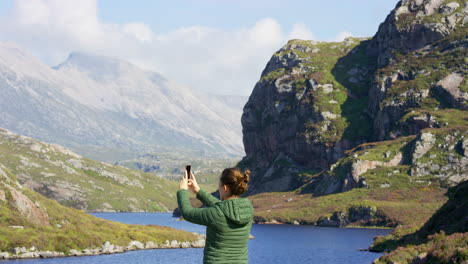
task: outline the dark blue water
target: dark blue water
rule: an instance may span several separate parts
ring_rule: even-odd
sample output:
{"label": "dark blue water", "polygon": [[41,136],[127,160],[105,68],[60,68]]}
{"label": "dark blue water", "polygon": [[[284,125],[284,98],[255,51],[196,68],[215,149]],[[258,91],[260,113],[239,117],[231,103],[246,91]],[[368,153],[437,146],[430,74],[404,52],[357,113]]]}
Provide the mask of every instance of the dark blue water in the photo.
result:
{"label": "dark blue water", "polygon": [[[357,251],[368,247],[371,243],[374,236],[386,235],[392,230],[372,229],[347,229],[306,226],[278,225],[253,225],[251,234],[256,238],[249,241],[249,263],[282,263],[338,264],[347,263],[370,263],[381,255],[376,253]],[[35,264],[62,264],[66,263],[75,264],[89,263],[110,264],[124,264],[133,263],[137,264],[166,263],[186,264],[191,263],[202,263],[203,249],[156,249],[150,250],[135,251],[118,254],[95,256],[13,261],[0,261],[0,264],[14,263]],[[95,216],[110,220],[133,224],[151,224],[164,225],[193,232],[204,233],[206,228],[183,221],[179,221],[168,213],[96,213]]]}

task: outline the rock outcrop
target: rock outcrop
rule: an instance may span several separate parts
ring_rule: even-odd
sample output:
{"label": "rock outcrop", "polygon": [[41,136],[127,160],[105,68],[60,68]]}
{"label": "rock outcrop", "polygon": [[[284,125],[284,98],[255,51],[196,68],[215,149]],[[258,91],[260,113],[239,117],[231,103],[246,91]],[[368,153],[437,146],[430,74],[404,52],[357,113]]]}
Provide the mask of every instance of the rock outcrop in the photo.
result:
{"label": "rock outcrop", "polygon": [[442,180],[447,186],[453,186],[463,181],[468,180],[468,154],[467,138],[468,136],[467,127],[457,129],[443,129],[426,131],[417,138],[412,151],[412,165],[410,173],[412,177],[420,178],[427,177],[433,177]]}
{"label": "rock outcrop", "polygon": [[[388,16],[372,39],[361,39],[349,38],[340,43],[328,43],[313,41],[291,40],[270,59],[244,108],[242,119],[244,143],[246,156],[237,166],[250,168],[253,172],[250,194],[274,191],[288,191],[298,189],[311,192],[317,195],[348,191],[354,188],[369,188],[368,184],[362,175],[381,167],[409,166],[412,175],[422,181],[437,169],[455,167],[450,173],[434,177],[449,185],[455,184],[466,177],[464,170],[465,160],[454,153],[452,158],[443,157],[437,166],[418,157],[426,157],[435,139],[425,138],[430,134],[424,134],[415,143],[413,159],[404,156],[409,150],[392,153],[394,160],[378,157],[367,159],[349,157],[345,153],[362,143],[397,139],[412,135],[418,135],[423,129],[441,129],[442,134],[457,126],[461,132],[468,124],[467,115],[468,83],[466,79],[466,62],[468,44],[467,23],[468,8],[466,1],[416,0],[402,0]],[[385,181],[377,186],[389,186]]]}
{"label": "rock outcrop", "polygon": [[364,112],[367,101],[366,92],[360,88],[370,84],[369,80],[374,68],[373,60],[362,60],[368,40],[349,38],[340,43],[324,43],[313,41],[292,40],[273,56],[263,72],[261,80],[257,83],[245,107],[242,118],[244,143],[246,156],[239,166],[250,167],[257,177],[253,177],[250,193],[258,193],[266,190],[275,191],[283,191],[296,188],[303,184],[307,177],[301,178],[297,176],[305,170],[318,172],[325,169],[342,156],[345,150],[366,141],[369,133],[365,124],[366,116]]}
{"label": "rock outcrop", "polygon": [[468,96],[466,74],[466,61],[468,44],[467,27],[468,9],[465,1],[454,1],[445,5],[439,0],[405,0],[399,2],[397,6],[380,26],[378,31],[368,46],[369,53],[378,57],[379,69],[374,78],[374,83],[369,90],[369,104],[368,111],[373,120],[373,140],[392,139],[407,133],[407,128],[417,129],[420,125],[412,123],[411,120],[400,120],[404,115],[414,109],[436,110],[442,108],[454,108],[466,110]]}
{"label": "rock outcrop", "polygon": [[[7,203],[16,209],[18,213],[28,221],[36,225],[43,226],[49,226],[49,217],[47,213],[41,206],[38,201],[33,201],[27,196],[23,192],[24,188],[14,179],[11,178],[11,176],[7,175],[7,169],[2,165],[0,165],[0,180],[1,184],[0,187],[4,187],[0,192],[0,200]],[[14,228],[22,229],[22,226],[11,226]],[[8,195],[8,200],[7,197],[7,193]]]}
{"label": "rock outcrop", "polygon": [[384,22],[379,27],[378,31],[372,40],[369,46],[369,53],[378,56],[378,66],[384,66],[394,59],[394,52],[407,53],[420,49],[441,39],[451,34],[456,28],[464,26],[466,22],[467,8],[461,8],[465,5],[464,1],[454,1],[446,5],[442,5],[444,0],[403,0],[398,2],[396,8],[389,14]]}

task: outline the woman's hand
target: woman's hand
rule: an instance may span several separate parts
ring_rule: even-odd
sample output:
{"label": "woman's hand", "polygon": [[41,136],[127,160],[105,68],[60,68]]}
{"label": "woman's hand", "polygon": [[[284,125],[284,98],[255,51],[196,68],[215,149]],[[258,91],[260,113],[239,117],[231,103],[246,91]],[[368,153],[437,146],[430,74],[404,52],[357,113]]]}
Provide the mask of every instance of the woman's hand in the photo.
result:
{"label": "woman's hand", "polygon": [[192,178],[188,179],[188,186],[191,190],[191,191],[195,193],[195,194],[199,192],[200,188],[193,173],[191,172],[190,171],[191,175],[191,177]]}
{"label": "woman's hand", "polygon": [[179,184],[179,189],[183,189],[188,190],[188,180],[187,171],[184,171],[184,175],[181,180]]}

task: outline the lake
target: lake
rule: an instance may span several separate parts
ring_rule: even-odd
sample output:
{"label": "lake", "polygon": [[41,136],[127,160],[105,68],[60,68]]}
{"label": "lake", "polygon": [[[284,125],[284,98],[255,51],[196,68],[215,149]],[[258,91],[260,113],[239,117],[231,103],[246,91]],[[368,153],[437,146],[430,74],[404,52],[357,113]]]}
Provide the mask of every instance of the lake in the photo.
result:
{"label": "lake", "polygon": [[[366,248],[370,245],[374,237],[380,235],[386,235],[392,231],[388,229],[365,229],[343,228],[333,228],[309,226],[279,225],[262,225],[254,224],[251,232],[255,239],[249,241],[249,263],[257,264],[268,263],[306,263],[315,264],[370,263],[382,254],[357,250]],[[60,258],[52,259],[40,259],[11,261],[0,261],[0,264],[14,263],[35,264],[63,264],[67,263],[74,264],[90,263],[109,264],[125,264],[132,263],[139,264],[162,263],[175,263],[179,264],[202,263],[203,249],[154,249],[150,250],[133,251],[118,254],[94,256]],[[205,233],[205,228],[185,221],[179,221],[178,218],[173,218],[171,213],[93,213],[98,217],[109,220],[132,224],[152,224],[163,225],[198,233]]]}

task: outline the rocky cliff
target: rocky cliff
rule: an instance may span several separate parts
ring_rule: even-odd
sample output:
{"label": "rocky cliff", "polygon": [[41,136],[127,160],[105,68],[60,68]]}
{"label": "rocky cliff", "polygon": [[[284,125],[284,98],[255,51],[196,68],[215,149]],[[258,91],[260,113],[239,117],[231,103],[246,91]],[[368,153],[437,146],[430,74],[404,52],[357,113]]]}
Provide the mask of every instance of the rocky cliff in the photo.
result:
{"label": "rocky cliff", "polygon": [[375,70],[375,58],[366,55],[366,50],[369,40],[350,38],[341,43],[325,43],[313,41],[292,40],[274,55],[263,72],[261,80],[257,83],[245,107],[242,118],[244,146],[247,155],[239,166],[250,167],[253,171],[251,194],[267,190],[280,191],[295,189],[309,179],[308,175],[314,174],[326,169],[343,155],[344,151],[360,143],[368,141],[370,134],[370,129],[365,111],[368,101],[366,86],[370,86],[370,76]]}
{"label": "rocky cliff", "polygon": [[[313,41],[291,40],[270,59],[244,108],[242,119],[244,144],[246,155],[238,166],[252,168],[253,174],[250,194],[268,191],[288,191],[300,188],[318,195],[351,190],[356,187],[367,188],[366,182],[360,175],[368,168],[393,167],[399,165],[409,166],[411,176],[416,178],[429,175],[441,168],[456,166],[454,174],[439,177],[444,183],[453,184],[467,178],[465,159],[455,161],[447,155],[451,152],[460,153],[468,121],[467,109],[468,89],[466,78],[467,36],[467,5],[465,1],[418,0],[412,1],[402,0],[382,24],[374,37],[369,39],[349,38],[340,43],[328,43]],[[429,128],[440,129],[430,141],[414,147],[416,152],[427,144],[432,146],[437,140],[436,149],[442,146],[454,146],[451,150],[440,148],[441,152],[428,157],[425,166],[418,158],[418,154],[413,158],[405,157],[388,149],[388,155],[358,161],[344,154],[359,145],[372,142],[380,146],[389,144],[377,142],[421,134],[406,147],[411,148],[419,140],[425,141],[429,135],[419,132]],[[459,136],[450,134],[451,128],[459,131]]]}

